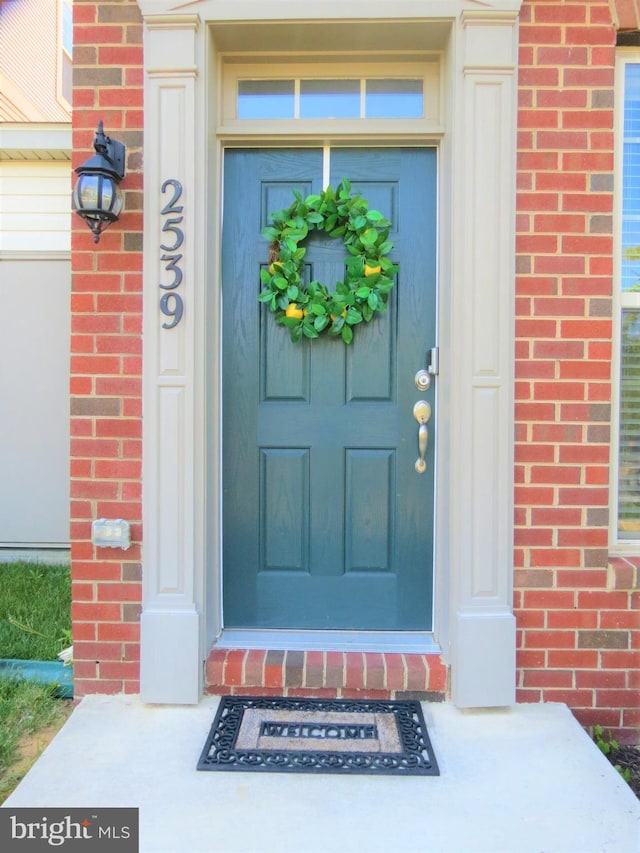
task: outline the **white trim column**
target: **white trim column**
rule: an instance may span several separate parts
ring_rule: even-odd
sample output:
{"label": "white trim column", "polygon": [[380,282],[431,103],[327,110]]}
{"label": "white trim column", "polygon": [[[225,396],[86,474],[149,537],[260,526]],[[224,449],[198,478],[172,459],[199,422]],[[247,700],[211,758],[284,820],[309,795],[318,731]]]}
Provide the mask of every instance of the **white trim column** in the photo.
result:
{"label": "white trim column", "polygon": [[462,15],[461,93],[455,106],[454,184],[455,201],[452,268],[452,462],[450,547],[452,596],[451,644],[452,699],[461,707],[509,705],[515,701],[515,619],[512,612],[513,579],[513,431],[515,200],[517,100],[517,20],[515,14],[488,15],[471,11]]}
{"label": "white trim column", "polygon": [[197,586],[196,531],[197,505],[204,497],[196,494],[197,435],[195,375],[195,295],[197,229],[205,227],[196,215],[195,153],[197,128],[195,102],[197,32],[200,20],[196,14],[145,18],[144,49],[145,60],[144,249],[144,405],[143,454],[144,507],[143,608],[141,616],[141,695],[144,702],[197,703],[202,691],[201,629]]}

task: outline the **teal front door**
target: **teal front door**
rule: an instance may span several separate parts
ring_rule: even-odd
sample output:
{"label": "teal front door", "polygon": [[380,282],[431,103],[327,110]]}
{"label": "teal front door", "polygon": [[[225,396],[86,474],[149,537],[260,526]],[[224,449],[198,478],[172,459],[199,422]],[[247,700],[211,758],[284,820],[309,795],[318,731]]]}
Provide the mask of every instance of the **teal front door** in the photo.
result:
{"label": "teal front door", "polygon": [[[423,631],[432,629],[434,494],[434,434],[437,423],[433,382],[425,392],[416,386],[415,373],[426,366],[429,350],[436,345],[436,151],[431,148],[336,148],[329,151],[330,183],[335,188],[342,178],[392,222],[393,260],[400,267],[387,312],[356,328],[351,345],[329,336],[293,343],[259,299],[261,267],[268,262],[268,242],[259,234],[272,213],[291,205],[294,188],[304,196],[321,191],[327,151],[307,148],[228,150],[225,156],[222,260],[223,320],[223,578],[224,626],[230,628]],[[342,239],[315,234],[305,241],[309,280],[318,280],[333,290],[344,275],[346,252]],[[417,471],[419,425],[412,410],[419,399],[431,404],[424,474]]]}

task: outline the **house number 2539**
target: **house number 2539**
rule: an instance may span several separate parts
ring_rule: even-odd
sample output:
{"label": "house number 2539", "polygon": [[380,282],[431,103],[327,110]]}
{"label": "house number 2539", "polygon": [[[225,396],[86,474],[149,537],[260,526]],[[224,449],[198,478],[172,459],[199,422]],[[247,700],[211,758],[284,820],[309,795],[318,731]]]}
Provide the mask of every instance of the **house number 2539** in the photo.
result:
{"label": "house number 2539", "polygon": [[183,220],[182,212],[183,206],[177,204],[182,194],[182,185],[177,179],[168,179],[162,184],[161,191],[163,195],[169,191],[172,195],[161,210],[163,241],[160,245],[162,252],[160,259],[164,266],[164,270],[174,276],[169,283],[159,285],[160,290],[164,291],[160,299],[160,311],[169,319],[161,324],[163,329],[171,329],[178,325],[183,316],[184,306],[182,296],[178,291],[183,279],[183,273],[180,265],[183,255],[177,252],[184,242],[184,231],[179,227]]}

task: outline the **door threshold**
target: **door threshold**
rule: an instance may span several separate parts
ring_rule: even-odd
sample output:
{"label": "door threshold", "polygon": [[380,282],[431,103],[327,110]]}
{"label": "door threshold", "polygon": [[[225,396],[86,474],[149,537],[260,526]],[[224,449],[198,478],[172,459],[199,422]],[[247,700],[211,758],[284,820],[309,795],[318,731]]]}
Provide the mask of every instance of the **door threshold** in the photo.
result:
{"label": "door threshold", "polygon": [[416,654],[441,654],[441,648],[434,638],[432,632],[339,631],[230,629],[224,629],[214,644],[216,648],[237,649],[251,649],[305,651],[382,652]]}

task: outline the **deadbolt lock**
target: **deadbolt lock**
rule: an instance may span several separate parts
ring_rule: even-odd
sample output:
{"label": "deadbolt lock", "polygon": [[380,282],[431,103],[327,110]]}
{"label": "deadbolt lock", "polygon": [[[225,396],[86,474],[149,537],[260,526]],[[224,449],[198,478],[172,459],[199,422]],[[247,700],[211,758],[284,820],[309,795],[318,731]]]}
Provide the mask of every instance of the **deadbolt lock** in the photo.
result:
{"label": "deadbolt lock", "polygon": [[427,369],[420,369],[415,375],[415,384],[419,391],[425,391],[429,389],[431,382],[431,377]]}

